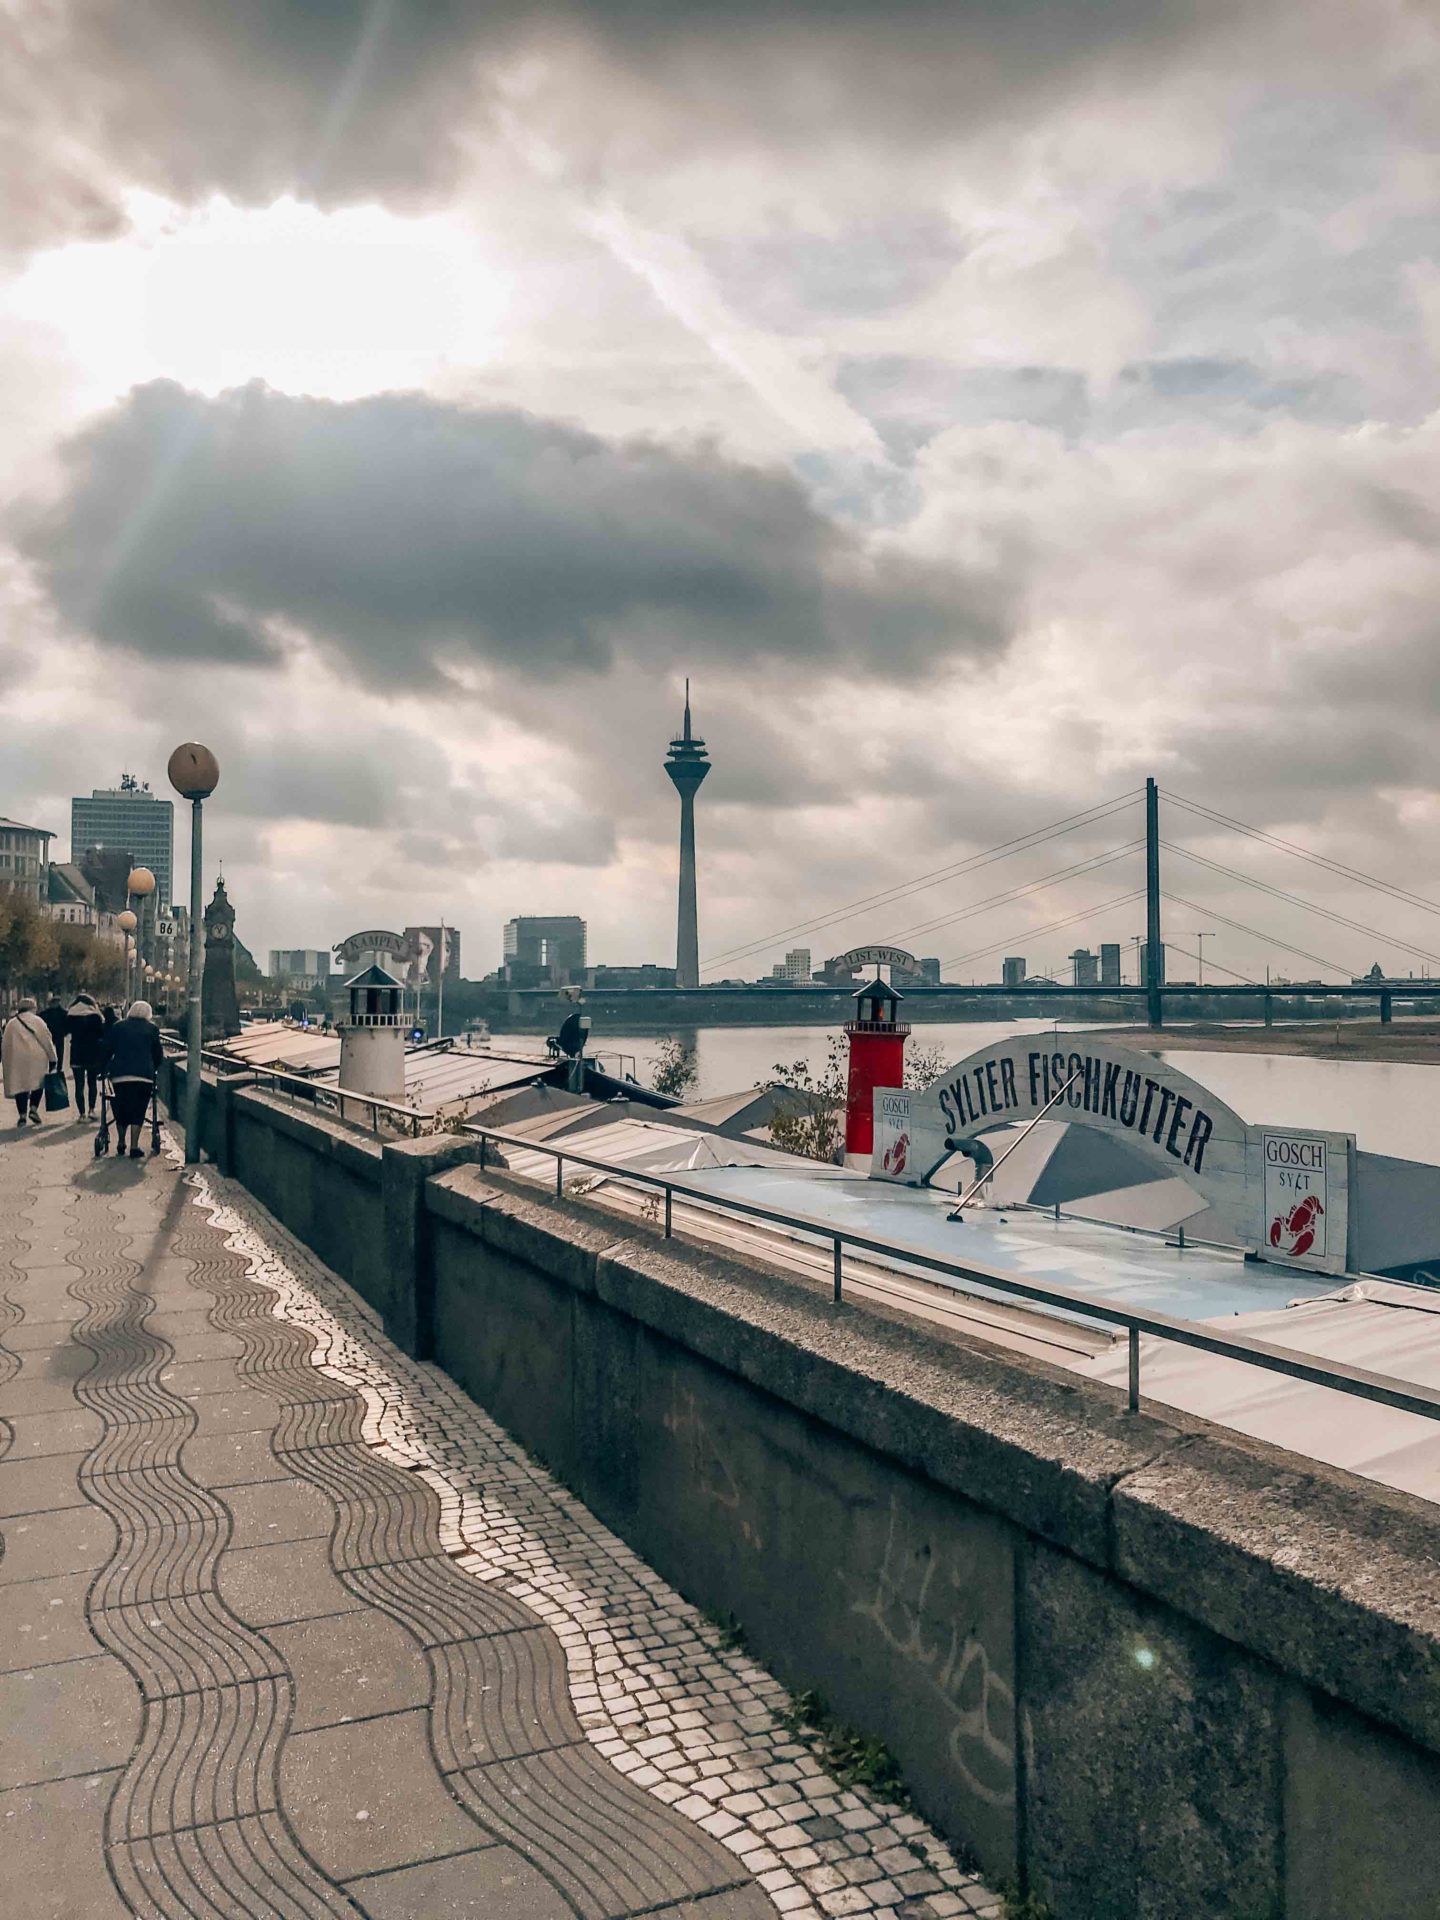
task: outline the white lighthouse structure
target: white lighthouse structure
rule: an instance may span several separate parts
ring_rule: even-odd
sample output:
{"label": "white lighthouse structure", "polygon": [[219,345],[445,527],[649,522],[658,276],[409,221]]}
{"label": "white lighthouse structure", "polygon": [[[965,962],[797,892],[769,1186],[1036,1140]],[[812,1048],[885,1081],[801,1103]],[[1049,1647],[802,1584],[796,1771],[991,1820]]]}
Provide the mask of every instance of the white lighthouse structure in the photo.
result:
{"label": "white lighthouse structure", "polygon": [[344,1095],[353,1094],[401,1105],[405,1096],[405,1030],[402,983],[379,966],[372,965],[345,984],[350,1004],[348,1017],[339,1027],[341,1046],[339,1077],[341,1117],[369,1118],[367,1111],[358,1104],[349,1112]]}

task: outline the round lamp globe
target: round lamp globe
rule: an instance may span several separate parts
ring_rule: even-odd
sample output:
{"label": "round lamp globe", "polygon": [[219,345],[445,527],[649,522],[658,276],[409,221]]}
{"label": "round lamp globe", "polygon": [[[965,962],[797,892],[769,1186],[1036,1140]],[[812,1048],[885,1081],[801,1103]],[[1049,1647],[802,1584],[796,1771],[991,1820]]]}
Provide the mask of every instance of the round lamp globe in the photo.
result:
{"label": "round lamp globe", "polygon": [[197,743],[187,742],[177,747],[169,758],[167,771],[171,784],[182,797],[191,800],[202,800],[212,794],[219,782],[218,761],[209,749]]}
{"label": "round lamp globe", "polygon": [[130,872],[127,881],[127,891],[131,896],[142,897],[147,896],[154,892],[156,885],[155,874],[149,869],[139,865]]}
{"label": "round lamp globe", "polygon": [[134,912],[127,908],[119,913],[116,918],[117,924],[125,934],[133,933],[137,925],[137,917]]}

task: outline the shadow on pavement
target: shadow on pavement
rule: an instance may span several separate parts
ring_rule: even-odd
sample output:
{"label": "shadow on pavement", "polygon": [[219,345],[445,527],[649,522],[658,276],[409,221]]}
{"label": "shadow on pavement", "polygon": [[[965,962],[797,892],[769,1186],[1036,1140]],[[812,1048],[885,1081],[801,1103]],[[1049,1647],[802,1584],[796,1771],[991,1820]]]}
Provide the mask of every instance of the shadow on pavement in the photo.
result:
{"label": "shadow on pavement", "polygon": [[118,1159],[113,1155],[95,1159],[72,1177],[72,1185],[85,1189],[100,1192],[120,1191],[135,1186],[145,1178],[149,1160],[132,1161],[127,1157]]}

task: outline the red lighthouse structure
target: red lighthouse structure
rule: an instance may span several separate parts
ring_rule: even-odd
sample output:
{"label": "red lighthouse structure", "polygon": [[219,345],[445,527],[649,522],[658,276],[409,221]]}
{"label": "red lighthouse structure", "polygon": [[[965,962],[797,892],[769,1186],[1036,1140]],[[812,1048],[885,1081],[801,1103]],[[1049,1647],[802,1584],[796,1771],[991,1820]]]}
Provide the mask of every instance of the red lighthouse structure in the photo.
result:
{"label": "red lighthouse structure", "polygon": [[899,1088],[903,1083],[903,1049],[911,1027],[897,1018],[901,994],[877,977],[855,993],[856,1011],[846,1028],[849,1044],[845,1156],[870,1156],[873,1145],[873,1092],[876,1087]]}

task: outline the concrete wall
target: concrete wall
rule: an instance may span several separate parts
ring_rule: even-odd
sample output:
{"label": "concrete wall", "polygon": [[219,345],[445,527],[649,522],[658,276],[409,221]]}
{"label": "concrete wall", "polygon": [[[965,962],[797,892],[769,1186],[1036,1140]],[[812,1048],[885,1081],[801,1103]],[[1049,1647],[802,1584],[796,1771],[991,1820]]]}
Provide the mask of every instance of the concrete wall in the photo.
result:
{"label": "concrete wall", "polygon": [[1120,1397],[1041,1365],[830,1302],[789,1279],[660,1241],[467,1169],[432,1180],[435,1357],[653,1564],[704,1608],[739,1620],[755,1653],[794,1688],[815,1687],[838,1714],[894,1749],[924,1811],[998,1877],[1019,1881],[1064,1919],[1398,1920],[1440,1912],[1440,1590],[1440,1518],[1424,1505],[1178,1417],[1129,1416]]}
{"label": "concrete wall", "polygon": [[376,1141],[319,1113],[298,1111],[282,1098],[251,1089],[239,1089],[234,1094],[227,1170],[387,1320],[393,1312],[391,1270],[387,1259],[381,1197],[382,1149]]}
{"label": "concrete wall", "polygon": [[[834,1304],[796,1279],[702,1253],[470,1166],[443,1168],[452,1147],[431,1140],[363,1151],[383,1164],[372,1183],[324,1121],[246,1092],[235,1095],[236,1172],[381,1308],[405,1344],[429,1352],[648,1560],[701,1606],[739,1621],[758,1659],[894,1749],[924,1811],[998,1877],[1016,1880],[1064,1920],[1411,1920],[1440,1911],[1440,1529],[1433,1508],[1156,1408],[1131,1417],[1118,1394],[1000,1350],[939,1336],[881,1312]],[[325,1209],[375,1206],[383,1232],[340,1245]],[[376,1282],[374,1239],[386,1245],[391,1277]]]}

